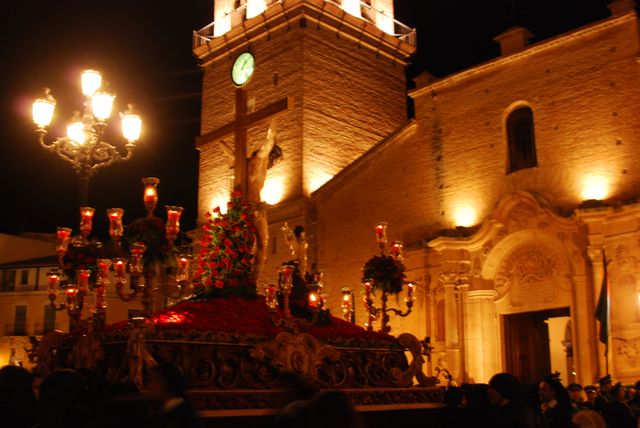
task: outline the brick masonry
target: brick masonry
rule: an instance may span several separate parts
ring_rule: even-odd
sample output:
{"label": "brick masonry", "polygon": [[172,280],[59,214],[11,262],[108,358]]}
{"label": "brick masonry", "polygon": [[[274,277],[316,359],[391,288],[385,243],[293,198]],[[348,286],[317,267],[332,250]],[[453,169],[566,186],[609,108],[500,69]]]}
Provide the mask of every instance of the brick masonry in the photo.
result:
{"label": "brick masonry", "polygon": [[[339,287],[349,286],[359,289],[361,264],[376,250],[372,225],[381,220],[389,223],[390,238],[415,243],[435,237],[440,229],[455,226],[454,212],[460,205],[470,205],[476,212],[476,224],[481,223],[501,198],[518,190],[529,191],[558,213],[568,214],[581,203],[584,179],[587,174],[603,175],[608,179],[611,199],[621,201],[637,197],[640,174],[635,161],[640,154],[637,120],[640,104],[640,77],[638,73],[638,34],[635,14],[627,14],[531,47],[522,52],[429,84],[413,92],[416,109],[416,127],[403,136],[384,143],[378,151],[359,160],[354,168],[314,194],[317,216],[317,261],[332,289],[332,307],[337,308]],[[519,104],[530,105],[534,113],[538,167],[507,174],[507,151],[504,122],[511,107]]]}

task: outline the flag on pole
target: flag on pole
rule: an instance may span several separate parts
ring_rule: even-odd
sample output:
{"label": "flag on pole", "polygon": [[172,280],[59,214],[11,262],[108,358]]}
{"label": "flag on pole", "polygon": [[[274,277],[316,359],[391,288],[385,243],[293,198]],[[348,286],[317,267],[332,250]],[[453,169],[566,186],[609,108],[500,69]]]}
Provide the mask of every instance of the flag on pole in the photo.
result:
{"label": "flag on pole", "polygon": [[600,322],[599,339],[607,348],[608,344],[610,319],[610,308],[609,287],[607,271],[607,261],[605,253],[603,248],[602,252],[603,262],[603,275],[601,289],[595,312],[595,318]]}

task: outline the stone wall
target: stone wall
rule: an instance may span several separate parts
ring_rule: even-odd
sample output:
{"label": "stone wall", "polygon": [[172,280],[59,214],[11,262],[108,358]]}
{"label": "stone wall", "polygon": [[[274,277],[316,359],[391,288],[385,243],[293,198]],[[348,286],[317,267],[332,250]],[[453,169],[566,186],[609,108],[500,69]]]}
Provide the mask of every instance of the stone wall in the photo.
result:
{"label": "stone wall", "polygon": [[[256,110],[286,96],[293,96],[295,104],[294,110],[280,114],[275,121],[278,132],[278,143],[284,151],[284,160],[269,173],[266,186],[282,187],[282,201],[290,201],[307,196],[405,121],[406,107],[404,68],[402,64],[358,46],[356,42],[341,38],[338,33],[297,19],[289,27],[276,30],[268,37],[262,38],[205,65],[203,83],[202,134],[233,121],[234,89],[230,76],[234,58],[245,50],[252,52],[256,61],[255,73],[246,86],[249,110]],[[225,201],[233,173],[229,161],[215,141],[201,148],[200,170],[199,217],[202,222],[204,212]],[[250,129],[248,141],[249,153],[265,141],[269,120],[265,120]],[[225,141],[232,143],[234,138],[231,134]]]}
{"label": "stone wall", "polygon": [[[383,148],[361,159],[337,179],[314,194],[318,225],[318,262],[335,294],[339,288],[347,285],[359,289],[360,267],[375,250],[373,227],[378,221],[389,221],[390,239],[400,239],[410,244],[436,236],[440,229],[455,227],[458,209],[470,208],[475,218],[473,224],[480,224],[501,198],[518,190],[529,191],[556,212],[568,214],[581,203],[585,177],[595,175],[608,182],[608,198],[619,201],[635,197],[640,183],[640,171],[632,165],[640,152],[635,142],[640,136],[635,120],[640,109],[640,78],[637,61],[638,35],[635,13],[616,17],[530,47],[524,51],[423,86],[412,92],[416,108],[416,124],[411,133],[383,144]],[[504,122],[509,109],[520,104],[530,105],[534,113],[538,167],[507,174],[507,155]]]}

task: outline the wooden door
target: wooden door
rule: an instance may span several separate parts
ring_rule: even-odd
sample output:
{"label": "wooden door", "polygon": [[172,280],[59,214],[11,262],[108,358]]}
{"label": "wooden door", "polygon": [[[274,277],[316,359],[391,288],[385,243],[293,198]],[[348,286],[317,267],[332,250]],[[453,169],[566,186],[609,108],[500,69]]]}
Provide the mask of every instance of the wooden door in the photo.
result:
{"label": "wooden door", "polygon": [[507,367],[507,372],[512,374],[525,383],[535,383],[551,372],[548,325],[544,322],[548,315],[538,312],[506,315],[504,319],[505,337],[505,351]]}

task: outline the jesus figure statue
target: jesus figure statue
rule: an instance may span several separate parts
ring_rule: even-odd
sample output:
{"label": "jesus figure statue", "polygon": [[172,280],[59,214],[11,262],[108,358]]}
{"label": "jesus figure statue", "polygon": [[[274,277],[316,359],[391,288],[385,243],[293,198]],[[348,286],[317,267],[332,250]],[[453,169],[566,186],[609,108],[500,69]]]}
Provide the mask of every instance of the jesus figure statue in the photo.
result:
{"label": "jesus figure statue", "polygon": [[[256,244],[254,260],[254,269],[253,273],[254,279],[257,282],[265,264],[267,255],[266,249],[268,245],[268,225],[266,209],[266,204],[262,202],[260,194],[265,182],[267,170],[273,167],[282,157],[282,150],[276,143],[276,134],[273,122],[268,131],[266,141],[260,148],[252,153],[247,160],[247,170],[246,185],[247,191],[245,197],[247,202],[252,205],[255,215],[256,239]],[[234,154],[233,150],[227,144],[223,142],[222,146],[227,155],[233,158]]]}

